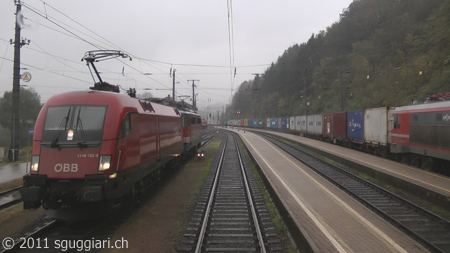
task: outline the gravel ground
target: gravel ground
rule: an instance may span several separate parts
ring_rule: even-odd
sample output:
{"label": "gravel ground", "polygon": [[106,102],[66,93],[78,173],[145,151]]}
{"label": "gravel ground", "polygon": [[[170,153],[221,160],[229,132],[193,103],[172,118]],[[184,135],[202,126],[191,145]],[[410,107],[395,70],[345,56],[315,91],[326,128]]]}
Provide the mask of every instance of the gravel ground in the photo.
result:
{"label": "gravel ground", "polygon": [[[213,141],[204,149],[206,157],[204,160],[198,160],[194,158],[182,169],[176,174],[172,176],[162,189],[143,207],[129,218],[112,236],[111,241],[125,239],[128,243],[128,248],[125,252],[175,252],[179,240],[190,217],[190,211],[194,204],[198,192],[209,171],[210,166],[220,145],[220,141]],[[105,250],[102,252],[118,252],[122,250]]]}

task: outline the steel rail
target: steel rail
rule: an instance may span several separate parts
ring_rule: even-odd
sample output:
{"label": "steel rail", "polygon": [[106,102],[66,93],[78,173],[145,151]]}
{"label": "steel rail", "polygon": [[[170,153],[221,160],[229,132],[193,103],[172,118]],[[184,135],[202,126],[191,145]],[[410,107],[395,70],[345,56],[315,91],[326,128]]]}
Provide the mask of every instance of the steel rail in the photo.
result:
{"label": "steel rail", "polygon": [[260,248],[260,252],[265,253],[266,253],[266,249],[264,243],[263,237],[257,216],[251,191],[249,185],[241,155],[239,145],[237,140],[235,137],[235,143],[239,161],[240,167],[244,182],[248,198],[249,204],[251,210],[254,223]]}
{"label": "steel rail", "polygon": [[196,253],[200,253],[203,243],[209,218],[210,211],[213,203],[214,197],[217,187],[218,180],[220,175],[221,168],[223,163],[225,153],[227,144],[227,142],[226,142],[223,147],[215,176],[214,181],[208,203],[200,232],[195,251]]}

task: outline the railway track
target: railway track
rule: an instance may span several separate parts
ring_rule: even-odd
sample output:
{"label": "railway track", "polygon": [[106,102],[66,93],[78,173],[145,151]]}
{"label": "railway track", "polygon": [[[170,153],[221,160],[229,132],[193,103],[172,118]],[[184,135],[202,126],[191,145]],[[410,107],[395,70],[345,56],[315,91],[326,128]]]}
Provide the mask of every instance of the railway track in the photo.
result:
{"label": "railway track", "polygon": [[433,252],[450,252],[450,222],[398,196],[375,185],[355,175],[324,161],[324,160],[302,151],[294,147],[294,144],[289,141],[284,142],[264,134],[265,138],[295,158],[300,161],[335,185],[343,190],[400,229],[429,249]]}
{"label": "railway track", "polygon": [[0,193],[0,210],[4,209],[11,206],[21,202],[21,196],[19,192],[19,190],[23,187],[16,187]]}
{"label": "railway track", "polygon": [[220,157],[215,161],[216,165],[211,171],[200,195],[188,227],[178,247],[179,252],[262,252],[282,252],[281,240],[277,236],[275,227],[271,221],[270,216],[262,196],[250,171],[245,168],[240,152],[237,140],[230,134],[226,134],[227,139],[223,142]]}

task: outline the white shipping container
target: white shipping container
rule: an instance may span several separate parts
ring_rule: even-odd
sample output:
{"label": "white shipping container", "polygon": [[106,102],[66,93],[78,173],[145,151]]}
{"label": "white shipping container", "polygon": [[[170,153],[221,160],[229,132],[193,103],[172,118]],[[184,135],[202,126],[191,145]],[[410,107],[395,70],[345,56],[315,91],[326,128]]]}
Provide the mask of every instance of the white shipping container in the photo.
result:
{"label": "white shipping container", "polygon": [[301,131],[301,116],[295,116],[295,130],[299,132]]}
{"label": "white shipping container", "polygon": [[307,120],[306,116],[300,116],[300,132],[302,133],[306,133],[307,127]]}
{"label": "white shipping container", "polygon": [[323,118],[321,114],[318,114],[313,116],[314,118],[314,127],[313,134],[316,135],[321,136],[323,132]]}
{"label": "white shipping container", "polygon": [[389,131],[388,126],[389,112],[389,108],[385,107],[380,107],[382,108],[366,109],[365,113],[364,124],[364,130],[365,140],[367,143],[371,143],[385,145],[388,143],[388,133]]}
{"label": "white shipping container", "polygon": [[314,116],[312,115],[307,115],[307,126],[306,131],[308,134],[313,135],[314,133]]}
{"label": "white shipping container", "polygon": [[295,130],[295,117],[290,117],[290,121],[289,128],[291,130]]}

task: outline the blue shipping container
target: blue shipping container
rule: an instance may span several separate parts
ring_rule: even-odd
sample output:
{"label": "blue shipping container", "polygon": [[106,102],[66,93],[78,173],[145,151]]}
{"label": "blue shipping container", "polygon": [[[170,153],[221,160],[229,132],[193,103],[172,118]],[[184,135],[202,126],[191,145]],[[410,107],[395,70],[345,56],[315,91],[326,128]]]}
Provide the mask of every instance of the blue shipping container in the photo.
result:
{"label": "blue shipping container", "polygon": [[278,128],[278,119],[276,118],[271,118],[270,121],[270,128]]}
{"label": "blue shipping container", "polygon": [[286,129],[287,127],[287,122],[290,121],[286,119],[288,118],[281,118],[281,124],[280,128],[282,129]]}
{"label": "blue shipping container", "polygon": [[247,121],[248,127],[253,127],[254,126],[253,123],[253,119],[248,119],[248,123]]}
{"label": "blue shipping container", "polygon": [[357,110],[359,111],[355,111],[347,112],[347,138],[353,141],[362,142],[364,142],[364,110]]}
{"label": "blue shipping container", "polygon": [[260,119],[258,120],[257,121],[257,127],[262,128],[264,127],[264,120]]}

